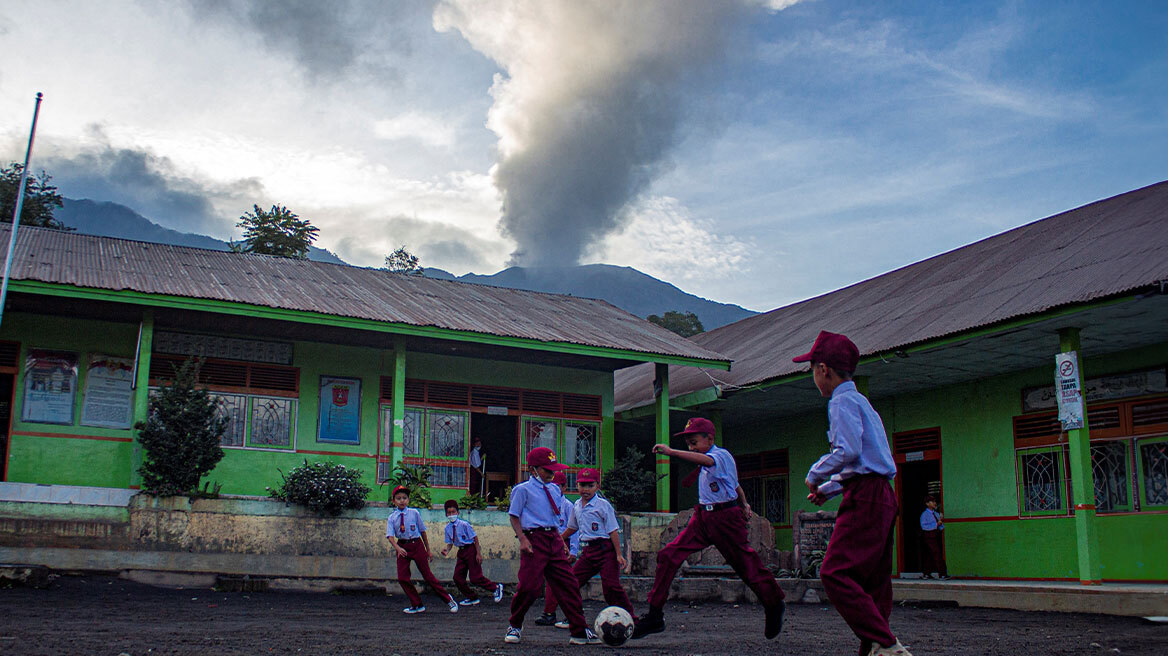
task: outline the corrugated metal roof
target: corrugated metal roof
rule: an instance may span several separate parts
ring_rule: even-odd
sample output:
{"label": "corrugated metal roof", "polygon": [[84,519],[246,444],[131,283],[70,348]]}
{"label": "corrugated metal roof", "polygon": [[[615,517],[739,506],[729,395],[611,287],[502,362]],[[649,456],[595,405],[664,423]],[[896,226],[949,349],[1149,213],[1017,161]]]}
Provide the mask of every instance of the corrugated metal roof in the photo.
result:
{"label": "corrugated metal roof", "polygon": [[[380,270],[253,254],[239,254],[26,227],[20,227],[11,278],[108,290],[121,290],[213,300],[419,326],[428,326],[482,334],[627,350],[655,355],[725,361],[723,356],[600,300],[480,285],[385,272]],[[11,224],[0,227],[0,243],[7,244]]]}
{"label": "corrugated metal roof", "polygon": [[[1043,219],[834,292],[751,317],[691,338],[694,342],[727,355],[734,361],[732,371],[707,374],[699,370],[671,370],[671,397],[710,387],[713,377],[731,387],[752,385],[806,369],[790,359],[807,351],[821,329],[846,334],[858,345],[863,356],[880,353],[1072,304],[1093,301],[1168,280],[1168,182],[1162,182]],[[652,402],[652,367],[637,367],[616,373],[617,410],[642,406]]]}

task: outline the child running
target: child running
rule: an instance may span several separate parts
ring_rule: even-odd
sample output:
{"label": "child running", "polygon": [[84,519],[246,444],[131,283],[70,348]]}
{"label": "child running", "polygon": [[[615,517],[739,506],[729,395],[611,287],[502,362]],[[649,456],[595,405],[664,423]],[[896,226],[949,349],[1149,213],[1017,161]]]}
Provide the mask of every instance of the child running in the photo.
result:
{"label": "child running", "polygon": [[444,505],[448,521],[444,534],[446,545],[440,553],[445,558],[452,546],[458,549],[457,560],[453,574],[453,581],[465,598],[458,602],[464,607],[480,603],[477,595],[467,583],[467,575],[469,571],[470,583],[492,592],[494,601],[498,603],[503,597],[503,584],[493,582],[482,573],[482,555],[478,537],[470,523],[460,518],[458,501],[448,500]]}
{"label": "child running", "polygon": [[619,526],[614,509],[610,502],[598,494],[601,473],[595,469],[583,469],[577,475],[577,487],[580,497],[575,503],[567,528],[562,537],[566,541],[578,535],[583,548],[573,568],[579,588],[583,586],[598,572],[601,577],[603,594],[607,605],[623,607],[635,621],[636,616],[631,602],[620,581],[620,573],[628,570],[628,564],[622,554],[619,532]]}
{"label": "child running", "polygon": [[[560,490],[560,496],[558,501],[560,510],[559,521],[559,532],[563,534],[573,510],[573,502],[568,499],[565,493],[567,481],[565,471],[556,471],[552,481]],[[545,626],[553,626],[563,629],[569,628],[569,623],[565,620],[557,621],[556,610],[558,605],[550,585],[545,583],[545,602],[543,614],[535,620],[535,624]],[[574,563],[579,551],[579,535],[571,537],[569,544],[569,563]]]}
{"label": "child running", "polygon": [[410,578],[410,563],[414,562],[423,578],[437,594],[445,600],[451,613],[457,613],[459,605],[445,590],[430,569],[429,564],[430,551],[425,527],[418,509],[408,507],[410,491],[405,486],[396,486],[391,494],[395,508],[388,516],[386,536],[397,555],[397,565],[398,581],[409,600],[411,605],[402,611],[409,614],[421,613],[427,610]]}
{"label": "child running", "polygon": [[658,552],[655,578],[649,597],[649,611],[635,625],[632,637],[636,639],[665,630],[663,607],[668,598],[671,583],[682,563],[689,555],[713,544],[738,575],[758,597],[765,610],[765,638],[771,639],[780,634],[785,607],[784,596],[773,575],[763,564],[757,553],[749,547],[746,519],[752,514],[738,480],[734,457],[725,449],[715,445],[715,429],[713,423],[704,418],[693,418],[688,421],[684,430],[674,435],[684,437],[689,451],[674,449],[664,443],[653,446],[654,453],[677,458],[699,465],[699,502],[688,524],[675,539]]}

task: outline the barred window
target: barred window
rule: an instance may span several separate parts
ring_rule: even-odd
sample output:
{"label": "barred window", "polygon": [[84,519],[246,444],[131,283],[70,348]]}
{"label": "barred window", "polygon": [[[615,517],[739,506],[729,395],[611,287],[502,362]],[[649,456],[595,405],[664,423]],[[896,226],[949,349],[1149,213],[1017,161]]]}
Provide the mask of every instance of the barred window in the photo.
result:
{"label": "barred window", "polygon": [[446,487],[465,488],[467,485],[466,474],[467,476],[467,468],[460,466],[436,465],[431,465],[430,484],[437,487]]}
{"label": "barred window", "polygon": [[788,490],[789,480],[787,474],[773,476],[744,478],[739,481],[748,502],[755,513],[765,517],[773,524],[789,524],[788,513]]}
{"label": "barred window", "polygon": [[599,428],[598,424],[570,421],[564,421],[564,444],[561,456],[561,462],[583,466],[595,466],[599,464],[598,456],[599,444]]}
{"label": "barred window", "polygon": [[406,408],[403,426],[403,454],[407,456],[421,456],[423,452],[422,443],[422,433],[425,422],[424,417],[425,411],[420,409]]}
{"label": "barred window", "polygon": [[1100,512],[1130,511],[1132,506],[1130,501],[1129,454],[1127,441],[1110,441],[1091,444],[1091,461],[1094,484],[1096,509]]}
{"label": "barred window", "polygon": [[1141,496],[1144,508],[1168,506],[1168,436],[1151,439],[1141,439],[1138,443],[1138,449],[1140,464],[1140,484]]}
{"label": "barred window", "polygon": [[555,452],[557,445],[559,422],[551,420],[541,420],[529,419],[525,421],[525,433],[527,444],[524,450],[528,451],[533,448],[542,447],[550,448]]}
{"label": "barred window", "polygon": [[429,441],[428,456],[440,458],[467,459],[468,455],[467,450],[467,415],[463,413],[456,413],[429,411]]}
{"label": "barred window", "polygon": [[295,416],[296,401],[292,399],[273,397],[251,397],[251,430],[249,440],[250,445],[285,447],[291,446],[292,429]]}
{"label": "barred window", "polygon": [[1065,513],[1065,480],[1063,476],[1063,451],[1061,447],[1045,447],[1037,449],[1020,450],[1017,456],[1020,508],[1021,514],[1034,516]]}
{"label": "barred window", "polygon": [[221,446],[233,446],[240,447],[244,445],[246,425],[247,396],[238,394],[211,394],[210,398],[216,403],[216,410],[215,415],[216,419],[226,419],[228,423],[226,429],[221,438]]}

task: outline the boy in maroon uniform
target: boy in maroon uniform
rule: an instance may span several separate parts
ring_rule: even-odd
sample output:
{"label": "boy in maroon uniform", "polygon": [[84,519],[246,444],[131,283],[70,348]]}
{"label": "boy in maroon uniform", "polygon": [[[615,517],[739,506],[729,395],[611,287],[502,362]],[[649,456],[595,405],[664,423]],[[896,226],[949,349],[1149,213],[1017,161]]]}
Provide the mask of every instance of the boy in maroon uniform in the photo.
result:
{"label": "boy in maroon uniform", "polygon": [[409,491],[405,486],[396,486],[392,493],[392,497],[395,508],[388,516],[386,536],[397,555],[398,582],[412,604],[403,611],[409,614],[421,613],[426,610],[419,595],[410,578],[410,562],[415,563],[423,578],[439,596],[446,601],[449,611],[453,613],[457,612],[459,607],[451,595],[447,593],[429,567],[430,551],[425,527],[418,509],[408,507]]}
{"label": "boy in maroon uniform", "polygon": [[448,500],[444,505],[448,520],[444,534],[446,545],[440,553],[444,558],[452,547],[458,548],[457,561],[453,574],[453,581],[465,597],[458,603],[463,606],[475,605],[479,603],[478,596],[467,583],[467,576],[469,572],[470,583],[493,592],[493,600],[497,603],[503,598],[503,584],[490,581],[482,572],[482,555],[477,535],[469,522],[460,518],[458,501]]}

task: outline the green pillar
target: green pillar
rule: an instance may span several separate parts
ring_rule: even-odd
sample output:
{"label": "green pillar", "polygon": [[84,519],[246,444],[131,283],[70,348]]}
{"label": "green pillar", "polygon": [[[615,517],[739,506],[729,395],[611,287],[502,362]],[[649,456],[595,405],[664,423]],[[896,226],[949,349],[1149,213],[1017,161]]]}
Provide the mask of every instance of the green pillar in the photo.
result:
{"label": "green pillar", "polygon": [[853,376],[853,381],[855,384],[858,391],[866,397],[869,397],[869,376],[864,375]]}
{"label": "green pillar", "polygon": [[402,461],[404,448],[405,387],[406,373],[406,351],[403,343],[396,342],[394,348],[393,390],[392,397],[392,433],[390,439],[390,467],[391,471]]}
{"label": "green pillar", "polygon": [[716,433],[716,444],[725,447],[725,439],[723,431],[722,412],[721,410],[714,409],[709,411],[708,417],[714,425]]}
{"label": "green pillar", "polygon": [[[133,424],[146,421],[148,414],[148,391],[154,327],[154,315],[152,307],[143,310],[140,326],[136,358],[136,376],[134,382],[133,409]],[[137,438],[138,433],[135,429],[132,456],[132,462],[129,485],[131,488],[141,486],[141,477],[139,471],[142,461],[142,447]]]}
{"label": "green pillar", "polygon": [[[1101,584],[1101,571],[1100,552],[1097,531],[1093,475],[1090,452],[1089,429],[1086,416],[1084,400],[1083,428],[1067,431],[1073,508],[1074,513],[1080,583],[1087,585]],[[1076,351],[1077,369],[1080,389],[1083,389],[1082,359],[1080,350],[1080,332],[1078,328],[1064,328],[1059,330],[1060,352]]]}
{"label": "green pillar", "polygon": [[[655,388],[655,408],[656,412],[655,425],[656,443],[670,444],[669,403],[669,373],[667,364],[657,363],[655,367],[656,375]],[[670,512],[670,459],[662,455],[656,455],[655,470],[658,476],[665,475],[657,482],[656,499],[656,511],[661,512]]]}

